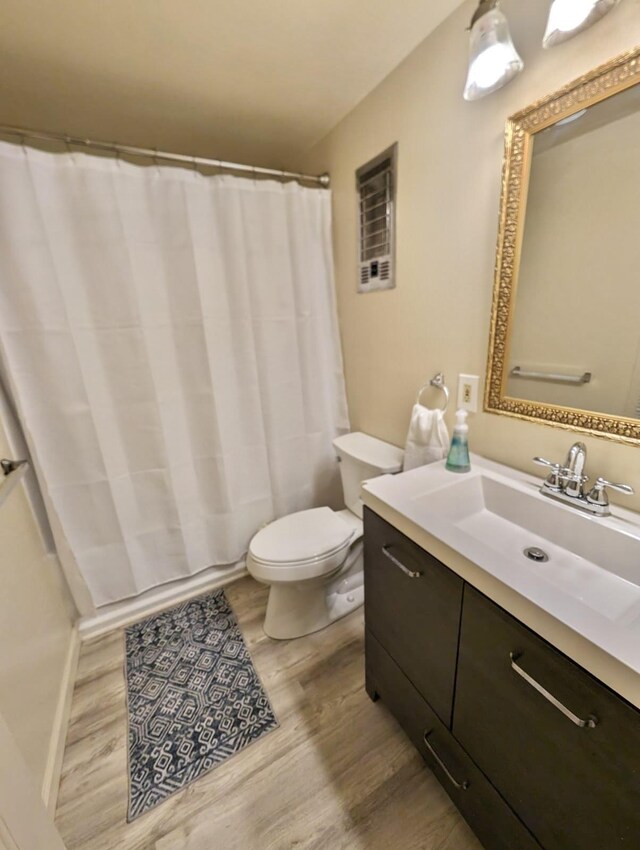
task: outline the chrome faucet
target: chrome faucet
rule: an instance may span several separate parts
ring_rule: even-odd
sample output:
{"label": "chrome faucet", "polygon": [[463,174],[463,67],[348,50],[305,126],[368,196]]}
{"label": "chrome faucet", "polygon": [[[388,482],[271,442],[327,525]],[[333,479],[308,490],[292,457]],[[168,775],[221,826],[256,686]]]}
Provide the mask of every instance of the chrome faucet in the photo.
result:
{"label": "chrome faucet", "polygon": [[612,483],[599,476],[593,487],[585,494],[584,485],[590,479],[585,473],[587,450],[583,442],[576,442],[570,448],[564,465],[552,462],[540,457],[535,457],[533,462],[551,469],[540,489],[542,494],[600,517],[610,516],[610,509],[607,488],[631,496],[636,492],[630,485]]}
{"label": "chrome faucet", "polygon": [[576,442],[571,447],[567,455],[564,466],[567,473],[565,480],[564,489],[565,495],[574,498],[584,498],[584,493],[583,486],[588,479],[584,471],[586,464],[587,449],[584,443],[580,442]]}

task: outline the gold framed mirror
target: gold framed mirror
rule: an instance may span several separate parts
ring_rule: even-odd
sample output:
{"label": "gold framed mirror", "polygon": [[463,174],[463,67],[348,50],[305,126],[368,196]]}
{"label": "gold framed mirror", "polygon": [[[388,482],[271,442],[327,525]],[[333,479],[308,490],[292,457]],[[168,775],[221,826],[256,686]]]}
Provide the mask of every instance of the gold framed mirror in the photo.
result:
{"label": "gold framed mirror", "polygon": [[506,126],[501,204],[484,410],[535,421],[631,443],[640,444],[640,51],[640,47],[598,68],[511,117]]}

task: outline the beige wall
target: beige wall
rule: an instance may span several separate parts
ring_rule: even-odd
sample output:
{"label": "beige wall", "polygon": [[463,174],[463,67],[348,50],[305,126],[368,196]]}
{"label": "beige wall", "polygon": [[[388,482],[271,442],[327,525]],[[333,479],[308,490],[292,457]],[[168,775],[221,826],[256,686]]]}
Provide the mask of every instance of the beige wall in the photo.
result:
{"label": "beige wall", "polygon": [[[56,558],[47,554],[22,484],[18,484],[0,507],[0,714],[5,720],[39,788],[43,780],[52,737],[55,732],[56,717],[66,662],[71,643],[73,611]],[[11,456],[5,433],[0,423],[0,457]]]}
{"label": "beige wall", "polygon": [[[510,366],[520,365],[522,369],[570,374],[592,371],[592,380],[587,384],[572,386],[511,378],[507,390],[511,396],[634,417],[639,393],[635,378],[640,342],[640,287],[638,281],[640,214],[637,191],[640,184],[640,158],[637,145],[640,137],[640,112],[634,113],[537,153],[537,141],[534,145],[524,236],[511,343]],[[579,129],[580,120],[562,130]]]}
{"label": "beige wall", "polygon": [[[467,58],[467,26],[475,4],[467,2],[434,32],[299,164],[315,171],[329,170],[332,176],[338,299],[352,427],[402,445],[417,388],[441,369],[454,390],[459,372],[485,375],[505,120],[512,113],[612,57],[640,44],[640,0],[626,0],[593,28],[561,46],[543,52],[540,44],[549,3],[506,0],[502,3],[526,65],[524,73],[504,89],[476,103],[466,104],[462,98]],[[397,140],[399,146],[397,290],[364,295],[356,295],[356,236],[355,169]],[[470,444],[476,452],[523,469],[535,470],[529,459],[536,453],[560,460],[573,439],[567,431],[481,412],[471,418]],[[590,471],[640,485],[640,455],[637,449],[599,438],[588,438]],[[640,510],[640,495],[625,503]]]}

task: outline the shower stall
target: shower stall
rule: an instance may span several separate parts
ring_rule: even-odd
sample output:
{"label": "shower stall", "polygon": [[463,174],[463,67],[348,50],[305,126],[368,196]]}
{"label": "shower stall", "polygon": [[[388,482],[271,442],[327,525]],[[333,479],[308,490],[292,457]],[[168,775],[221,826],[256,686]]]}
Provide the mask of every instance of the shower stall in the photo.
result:
{"label": "shower stall", "polygon": [[159,587],[183,581],[208,570],[222,580],[240,571],[249,540],[260,526],[279,516],[329,501],[337,480],[331,440],[349,428],[332,272],[330,193],[325,187],[262,178],[258,168],[248,177],[204,173],[164,162],[171,157],[159,154],[145,164],[86,153],[70,141],[57,152],[0,141],[0,353],[2,372],[34,465],[56,547],[79,610],[85,615]]}

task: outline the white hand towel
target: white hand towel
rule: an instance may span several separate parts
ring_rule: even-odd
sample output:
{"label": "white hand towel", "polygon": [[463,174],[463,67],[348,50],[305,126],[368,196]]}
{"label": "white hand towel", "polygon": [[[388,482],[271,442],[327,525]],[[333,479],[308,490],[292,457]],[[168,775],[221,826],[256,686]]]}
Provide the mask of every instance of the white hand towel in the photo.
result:
{"label": "white hand towel", "polygon": [[405,471],[446,458],[449,444],[449,436],[443,415],[443,411],[439,409],[432,410],[416,403],[413,408],[405,449],[403,469]]}

